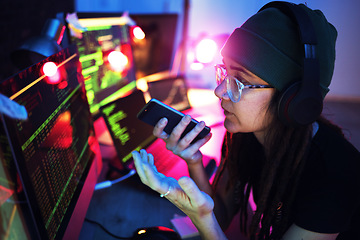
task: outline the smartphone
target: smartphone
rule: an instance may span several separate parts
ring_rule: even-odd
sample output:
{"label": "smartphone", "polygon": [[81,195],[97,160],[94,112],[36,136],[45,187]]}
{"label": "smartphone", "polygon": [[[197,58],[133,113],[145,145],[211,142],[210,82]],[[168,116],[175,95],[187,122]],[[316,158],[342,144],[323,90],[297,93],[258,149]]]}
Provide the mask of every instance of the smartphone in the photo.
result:
{"label": "smartphone", "polygon": [[[137,115],[138,119],[139,119],[148,124],[155,126],[156,124],[161,118],[165,117],[169,120],[164,130],[167,134],[171,134],[171,133],[174,128],[181,120],[185,114],[165,104],[158,100],[153,98],[141,109]],[[198,122],[197,120],[193,119],[191,121],[184,131],[180,138],[184,137],[184,136],[194,128]],[[192,142],[193,143],[209,134],[211,129],[207,125]]]}

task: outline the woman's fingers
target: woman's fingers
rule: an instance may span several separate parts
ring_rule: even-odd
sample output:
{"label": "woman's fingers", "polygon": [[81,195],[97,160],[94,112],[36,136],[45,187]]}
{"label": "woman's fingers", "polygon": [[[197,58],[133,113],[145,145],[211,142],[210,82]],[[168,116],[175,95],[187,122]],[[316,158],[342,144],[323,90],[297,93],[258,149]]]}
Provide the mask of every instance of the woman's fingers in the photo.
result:
{"label": "woman's fingers", "polygon": [[165,132],[164,133],[164,129],[168,122],[168,120],[167,118],[164,118],[160,119],[158,123],[155,126],[153,130],[153,135],[161,139],[165,140],[167,139],[169,135]]}
{"label": "woman's fingers", "polygon": [[191,178],[187,177],[183,177],[178,180],[178,182],[180,186],[189,198],[191,202],[192,205],[202,211],[209,212],[213,210],[214,204],[214,203],[210,196],[202,192]]}
{"label": "woman's fingers", "polygon": [[200,147],[204,145],[211,137],[211,133],[204,138],[199,140],[195,143],[191,144],[196,137],[205,127],[205,123],[202,121],[196,124],[196,125],[193,129],[180,139],[184,132],[187,127],[192,120],[191,116],[185,115],[172,131],[169,136],[164,130],[169,120],[165,118],[160,119],[158,123],[154,126],[153,133],[156,137],[163,139],[166,143],[166,148],[171,151],[175,154],[185,159],[192,159],[194,154],[198,151]]}
{"label": "woman's fingers", "polygon": [[191,178],[185,177],[181,177],[178,182],[180,186],[189,197],[191,199],[195,202],[199,202],[202,201],[203,196],[200,190]]}
{"label": "woman's fingers", "polygon": [[143,166],[144,173],[148,183],[149,183],[148,186],[154,190],[162,194],[166,193],[168,191],[169,187],[173,185],[172,181],[172,178],[167,177],[163,174],[156,171],[148,164]]}
{"label": "woman's fingers", "polygon": [[138,174],[141,180],[144,184],[148,185],[148,180],[147,182],[146,176],[144,172],[144,164],[145,160],[142,159],[141,150],[140,152],[134,151],[132,154],[134,161],[135,166]]}
{"label": "woman's fingers", "polygon": [[214,205],[213,200],[206,194],[199,190],[199,189],[195,183],[191,178],[187,177],[180,178],[179,181],[173,178],[168,177],[156,171],[156,169],[153,164],[153,156],[142,149],[138,152],[134,151],[133,154],[134,161],[139,177],[143,183],[159,193],[161,197],[165,197],[187,214],[196,216],[200,214],[201,215],[207,214],[212,212]]}
{"label": "woman's fingers", "polygon": [[172,148],[170,147],[176,146],[179,141],[181,136],[188,125],[191,121],[191,117],[189,115],[185,115],[181,120],[174,128],[169,136],[168,147]]}
{"label": "woman's fingers", "polygon": [[147,153],[143,148],[140,152],[135,151],[132,153],[134,160],[135,165],[138,174],[141,180],[144,184],[148,186],[152,189],[159,192],[159,193],[163,194],[167,191],[172,184],[175,189],[175,185],[177,185],[176,180],[171,178],[166,177],[164,174],[158,172],[153,164],[154,160],[152,155]]}
{"label": "woman's fingers", "polygon": [[201,121],[202,122],[197,123],[194,128],[183,137],[179,142],[179,146],[181,147],[185,147],[189,146],[192,142],[205,127],[205,122]]}
{"label": "woman's fingers", "polygon": [[[194,156],[193,155],[197,153],[201,147],[211,139],[212,135],[210,132],[208,135],[201,139],[190,145],[187,144],[189,144],[188,141],[184,142],[180,141],[177,149],[173,151],[176,154],[184,158],[185,159],[190,159]],[[177,153],[175,152],[180,151]],[[183,137],[186,138],[186,137],[187,136]]]}

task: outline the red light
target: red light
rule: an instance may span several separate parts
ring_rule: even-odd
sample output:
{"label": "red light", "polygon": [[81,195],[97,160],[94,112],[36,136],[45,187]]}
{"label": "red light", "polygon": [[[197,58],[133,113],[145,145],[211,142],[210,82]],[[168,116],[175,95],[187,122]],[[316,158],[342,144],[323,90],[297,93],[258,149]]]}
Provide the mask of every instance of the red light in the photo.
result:
{"label": "red light", "polygon": [[132,31],[134,36],[136,39],[141,40],[145,38],[145,34],[142,29],[138,26],[135,26]]}
{"label": "red light", "polygon": [[59,83],[58,87],[59,89],[63,89],[67,87],[68,85],[69,84],[65,81],[63,81]]}
{"label": "red light", "polygon": [[66,29],[66,28],[67,27],[63,26],[59,35],[59,37],[57,41],[57,45],[58,43],[60,45],[64,35],[64,33]]}
{"label": "red light", "polygon": [[0,206],[1,206],[13,195],[14,191],[14,190],[9,189],[1,185],[0,186],[0,193],[1,191],[0,200]]}
{"label": "red light", "polygon": [[61,75],[57,66],[54,62],[47,62],[43,65],[42,70],[43,73],[46,77],[46,82],[50,84],[57,84],[61,82]]}
{"label": "red light", "polygon": [[128,58],[122,52],[118,51],[111,51],[108,56],[108,60],[112,69],[115,71],[121,72],[125,69],[129,62]]}
{"label": "red light", "polygon": [[55,63],[53,62],[46,62],[43,66],[42,70],[43,70],[44,75],[48,76],[46,77],[51,77],[56,75],[58,69]]}

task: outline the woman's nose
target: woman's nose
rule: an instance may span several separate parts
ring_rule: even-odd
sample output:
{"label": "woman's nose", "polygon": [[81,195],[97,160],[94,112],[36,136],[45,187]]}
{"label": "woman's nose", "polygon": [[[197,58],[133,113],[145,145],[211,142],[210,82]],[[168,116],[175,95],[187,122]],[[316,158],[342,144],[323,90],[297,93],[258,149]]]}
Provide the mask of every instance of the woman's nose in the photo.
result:
{"label": "woman's nose", "polygon": [[224,99],[228,100],[230,99],[227,93],[226,81],[225,80],[223,81],[218,85],[217,86],[214,91],[215,95],[220,99]]}

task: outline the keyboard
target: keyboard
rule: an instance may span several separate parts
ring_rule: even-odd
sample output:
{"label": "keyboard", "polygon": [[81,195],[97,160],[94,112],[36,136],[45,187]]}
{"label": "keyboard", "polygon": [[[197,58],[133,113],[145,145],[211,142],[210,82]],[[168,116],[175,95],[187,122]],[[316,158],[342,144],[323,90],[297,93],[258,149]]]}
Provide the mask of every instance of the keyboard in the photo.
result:
{"label": "keyboard", "polygon": [[146,149],[148,153],[151,153],[154,157],[154,163],[159,173],[166,173],[170,171],[178,161],[184,161],[183,159],[174,154],[170,151],[166,149],[166,143],[161,139],[157,139]]}

